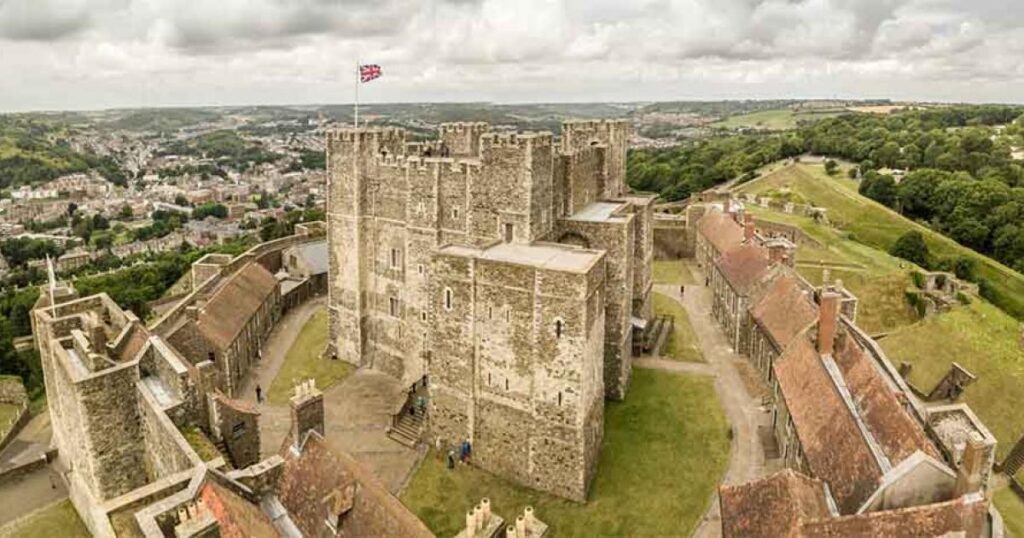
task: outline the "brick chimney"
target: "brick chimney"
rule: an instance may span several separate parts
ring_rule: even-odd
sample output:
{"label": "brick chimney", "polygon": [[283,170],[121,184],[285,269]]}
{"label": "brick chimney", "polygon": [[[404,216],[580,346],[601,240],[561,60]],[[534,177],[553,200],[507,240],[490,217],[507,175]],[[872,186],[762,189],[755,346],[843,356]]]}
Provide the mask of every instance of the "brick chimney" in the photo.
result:
{"label": "brick chimney", "polygon": [[957,472],[954,497],[958,497],[979,491],[982,487],[982,475],[987,457],[986,445],[982,437],[978,432],[974,431],[968,436]]}
{"label": "brick chimney", "polygon": [[817,346],[818,354],[825,355],[830,355],[833,353],[836,335],[838,321],[838,317],[841,295],[831,291],[823,291],[819,300],[819,312]]}
{"label": "brick chimney", "polygon": [[193,503],[190,503],[178,509],[178,523],[174,529],[174,537],[179,538],[215,538],[220,536],[219,524],[210,510],[205,505],[204,500],[200,499]]}
{"label": "brick chimney", "polygon": [[323,436],[325,432],[325,412],[322,392],[316,389],[314,380],[307,380],[295,386],[295,395],[290,399],[291,415],[291,432],[295,448],[300,447],[306,435],[309,430],[315,430]]}
{"label": "brick chimney", "polygon": [[755,225],[754,221],[753,216],[749,214],[745,214],[743,222],[744,232],[744,241],[748,243],[752,242],[754,238],[755,234]]}

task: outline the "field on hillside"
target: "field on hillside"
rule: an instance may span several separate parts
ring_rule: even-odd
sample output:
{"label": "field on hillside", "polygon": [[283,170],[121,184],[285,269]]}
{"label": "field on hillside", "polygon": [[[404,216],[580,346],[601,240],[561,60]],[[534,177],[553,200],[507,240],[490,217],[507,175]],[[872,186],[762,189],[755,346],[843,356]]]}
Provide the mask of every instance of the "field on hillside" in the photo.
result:
{"label": "field on hillside", "polygon": [[746,210],[760,218],[798,226],[810,236],[820,242],[822,246],[801,245],[796,252],[797,271],[815,285],[821,285],[824,270],[829,269],[831,281],[842,280],[844,286],[857,296],[859,300],[857,321],[859,325],[871,334],[887,332],[917,321],[917,317],[904,299],[904,290],[912,284],[909,264],[886,253],[851,240],[842,233],[829,227],[817,224],[809,218],[770,211],[754,206],[748,206]]}
{"label": "field on hillside", "polygon": [[731,116],[713,124],[711,126],[729,129],[738,129],[742,128],[768,130],[783,130],[795,128],[800,120],[817,120],[840,115],[842,112],[838,110],[806,111],[794,111],[787,108],[754,112],[746,114]]}
{"label": "field on hillside", "polygon": [[962,401],[970,405],[999,441],[997,447],[1001,459],[1024,432],[1024,419],[1019,414],[1020,403],[1024,401],[1024,352],[1018,342],[1020,331],[1017,321],[989,303],[979,299],[968,305],[956,307],[950,312],[925,319],[918,323],[894,332],[879,342],[894,363],[907,362],[914,365],[909,380],[922,391],[929,391],[948,370],[952,362],[956,361],[978,377],[977,381],[966,388]]}
{"label": "field on hillside", "polygon": [[985,281],[990,291],[990,299],[998,306],[1017,318],[1024,319],[1024,276],[989,258],[977,253],[926,227],[910,220],[882,205],[858,194],[856,182],[841,175],[828,176],[820,164],[797,164],[779,170],[739,187],[739,191],[756,193],[787,187],[812,204],[828,208],[828,217],[834,226],[850,233],[851,238],[866,245],[885,251],[904,233],[911,230],[918,230],[923,234],[932,254],[938,257],[966,256],[976,261],[976,277]]}

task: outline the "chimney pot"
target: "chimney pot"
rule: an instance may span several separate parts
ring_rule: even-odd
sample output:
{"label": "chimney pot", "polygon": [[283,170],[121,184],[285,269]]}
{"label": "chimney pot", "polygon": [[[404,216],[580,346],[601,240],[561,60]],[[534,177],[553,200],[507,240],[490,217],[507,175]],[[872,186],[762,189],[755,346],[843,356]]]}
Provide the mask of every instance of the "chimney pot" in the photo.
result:
{"label": "chimney pot", "polygon": [[957,474],[954,496],[960,496],[976,492],[982,489],[982,473],[986,458],[986,446],[981,435],[976,431],[970,433],[966,441]]}
{"label": "chimney pot", "polygon": [[840,295],[831,291],[823,291],[819,300],[819,313],[818,328],[817,349],[820,355],[829,355],[833,353],[835,341],[838,318]]}

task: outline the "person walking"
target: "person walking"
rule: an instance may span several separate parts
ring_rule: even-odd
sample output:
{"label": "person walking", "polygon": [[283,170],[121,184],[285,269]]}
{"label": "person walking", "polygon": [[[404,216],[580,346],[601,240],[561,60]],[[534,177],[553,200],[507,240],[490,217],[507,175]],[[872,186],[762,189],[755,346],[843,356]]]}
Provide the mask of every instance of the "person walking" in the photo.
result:
{"label": "person walking", "polygon": [[455,455],[453,450],[449,450],[447,458],[447,468],[450,469],[454,469],[455,465]]}
{"label": "person walking", "polygon": [[262,403],[262,389],[260,385],[257,385],[255,389],[257,403]]}

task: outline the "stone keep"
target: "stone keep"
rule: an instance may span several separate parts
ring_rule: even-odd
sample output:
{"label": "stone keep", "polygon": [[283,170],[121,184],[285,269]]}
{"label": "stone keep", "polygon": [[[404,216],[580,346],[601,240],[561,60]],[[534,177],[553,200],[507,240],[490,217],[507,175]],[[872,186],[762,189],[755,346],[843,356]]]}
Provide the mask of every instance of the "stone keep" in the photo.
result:
{"label": "stone keep", "polygon": [[[579,348],[571,354],[576,362],[563,375],[576,376],[594,366],[601,380],[574,380],[575,389],[562,391],[562,398],[589,398],[596,386],[598,397],[622,398],[628,388],[634,321],[651,317],[653,195],[627,192],[625,185],[625,156],[632,125],[624,121],[567,121],[558,140],[550,133],[496,133],[483,123],[444,124],[436,141],[407,143],[404,130],[387,128],[344,129],[327,135],[330,352],[343,360],[389,373],[410,386],[424,376],[445,376],[437,365],[464,362],[466,378],[445,387],[458,395],[452,409],[468,417],[462,426],[435,424],[449,442],[461,441],[453,435],[478,436],[471,416],[483,395],[467,388],[481,381],[468,373],[478,371],[484,353],[454,359],[438,319],[446,297],[434,271],[460,256],[474,269],[448,287],[452,294],[467,293],[460,304],[495,306],[476,295],[488,286],[507,286],[527,295],[510,322],[532,341],[499,340],[491,345],[526,361],[545,361],[538,335],[551,330],[553,321],[536,313],[547,298],[536,296],[553,260],[597,255],[600,280],[576,266],[558,269],[585,281],[595,296],[586,306],[601,310],[575,319],[603,326],[579,341],[567,336],[559,346]],[[586,420],[600,421],[601,411],[591,409],[596,403],[572,402],[574,417],[583,417],[570,443],[582,461],[577,471],[593,464],[582,439],[596,435],[598,447],[601,429],[583,425]],[[558,390],[533,389],[536,380],[520,374],[508,376],[510,388],[517,377],[532,388],[522,392],[523,402],[502,401],[509,409],[526,410],[532,398],[557,397]],[[491,441],[474,443],[475,451],[506,451],[511,443],[524,443],[517,450],[529,451],[527,438],[490,436]],[[471,350],[480,346],[479,317],[459,332]],[[512,458],[498,465],[504,474],[524,473],[529,460]],[[533,427],[521,419],[502,418],[507,427]],[[585,485],[559,494],[577,498],[585,494]],[[509,370],[528,369],[541,365],[527,362]],[[577,484],[587,483],[587,472],[580,471]],[[591,366],[592,348],[599,354]]]}

